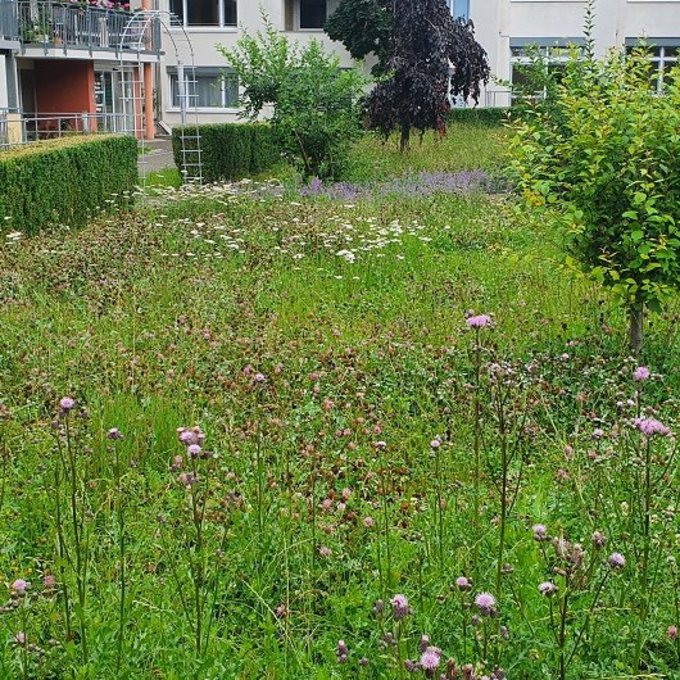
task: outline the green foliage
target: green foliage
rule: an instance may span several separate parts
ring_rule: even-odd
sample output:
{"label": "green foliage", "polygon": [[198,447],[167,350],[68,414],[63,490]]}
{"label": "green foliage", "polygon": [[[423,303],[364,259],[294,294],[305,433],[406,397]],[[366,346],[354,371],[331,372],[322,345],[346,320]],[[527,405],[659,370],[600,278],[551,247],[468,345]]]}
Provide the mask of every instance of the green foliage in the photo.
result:
{"label": "green foliage", "polygon": [[549,108],[538,106],[516,123],[511,173],[530,205],[545,211],[548,218],[566,234],[570,253],[593,279],[607,286],[633,311],[646,305],[657,311],[680,285],[680,165],[676,162],[680,154],[680,70],[675,70],[662,97],[650,87],[648,58],[643,50],[627,56],[614,50],[602,62],[589,57],[569,62],[562,82],[556,85]]}
{"label": "green foliage", "polygon": [[[237,179],[264,171],[274,166],[280,157],[271,126],[257,123],[247,124],[213,124],[185,127],[183,132],[178,128],[174,129],[172,138],[174,159],[178,169],[182,170],[182,134],[189,137],[200,135],[200,143],[203,180],[210,182]],[[189,150],[197,149],[196,140],[185,140],[185,148]],[[189,176],[185,179],[191,179],[195,172],[194,168],[188,168]]]}
{"label": "green foliage", "polygon": [[265,16],[266,30],[255,35],[244,32],[233,51],[222,47],[221,51],[238,77],[243,90],[241,104],[247,116],[257,117],[267,105],[274,107],[271,122],[278,143],[286,158],[306,176],[339,178],[347,166],[351,144],[361,133],[359,102],[366,81],[355,69],[342,69],[337,56],[327,53],[318,41],[313,40],[303,48],[289,41],[274,29]]}
{"label": "green foliage", "polygon": [[449,122],[461,124],[469,124],[481,126],[496,127],[502,126],[508,119],[510,114],[510,110],[505,108],[479,108],[468,107],[464,108],[453,108],[448,117]]}
{"label": "green foliage", "polygon": [[0,153],[0,228],[32,234],[48,226],[59,223],[75,227],[83,226],[92,215],[113,205],[128,204],[138,179],[137,166],[137,142],[133,137],[112,136],[72,137],[36,143]]}

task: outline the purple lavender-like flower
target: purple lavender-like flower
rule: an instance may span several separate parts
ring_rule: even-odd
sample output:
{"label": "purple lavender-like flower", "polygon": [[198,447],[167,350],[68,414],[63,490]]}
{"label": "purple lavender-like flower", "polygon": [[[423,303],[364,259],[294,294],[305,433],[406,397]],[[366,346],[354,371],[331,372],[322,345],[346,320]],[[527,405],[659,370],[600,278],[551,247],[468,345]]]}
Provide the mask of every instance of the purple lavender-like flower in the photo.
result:
{"label": "purple lavender-like flower", "polygon": [[610,555],[608,559],[608,563],[611,568],[615,570],[621,570],[625,568],[626,562],[625,557],[621,553],[615,552]]}
{"label": "purple lavender-like flower", "polygon": [[396,621],[400,621],[412,613],[412,610],[405,595],[401,594],[397,594],[392,598],[391,603],[393,610],[393,617]]}
{"label": "purple lavender-like flower", "polygon": [[645,366],[640,366],[635,369],[633,375],[633,379],[637,382],[641,382],[645,381],[649,379],[651,374],[649,369]]}
{"label": "purple lavender-like flower", "polygon": [[635,425],[640,432],[646,437],[650,438],[656,435],[662,436],[666,436],[670,434],[671,430],[655,418],[639,418],[635,420]]}
{"label": "purple lavender-like flower", "polygon": [[480,329],[491,325],[492,321],[491,317],[485,313],[480,315],[471,316],[466,319],[466,323],[468,327],[476,329]]}
{"label": "purple lavender-like flower", "polygon": [[476,596],[475,603],[480,613],[484,616],[490,616],[495,614],[496,602],[494,596],[487,592],[482,592]]}
{"label": "purple lavender-like flower", "polygon": [[540,594],[546,597],[550,597],[554,595],[557,591],[557,587],[553,582],[547,581],[539,584],[538,589]]}

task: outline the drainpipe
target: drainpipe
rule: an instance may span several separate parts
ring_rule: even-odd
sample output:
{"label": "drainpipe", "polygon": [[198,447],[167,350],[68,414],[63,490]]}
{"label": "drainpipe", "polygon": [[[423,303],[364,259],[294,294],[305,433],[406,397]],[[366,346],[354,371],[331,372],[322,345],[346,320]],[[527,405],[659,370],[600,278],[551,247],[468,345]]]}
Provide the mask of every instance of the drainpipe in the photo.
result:
{"label": "drainpipe", "polygon": [[[145,109],[144,116],[144,130],[146,139],[154,139],[155,135],[154,117],[153,96],[153,87],[154,83],[153,74],[153,65],[150,63],[144,63],[143,68],[144,94],[144,105]],[[151,4],[152,0],[142,0],[142,9],[148,11],[152,9]]]}

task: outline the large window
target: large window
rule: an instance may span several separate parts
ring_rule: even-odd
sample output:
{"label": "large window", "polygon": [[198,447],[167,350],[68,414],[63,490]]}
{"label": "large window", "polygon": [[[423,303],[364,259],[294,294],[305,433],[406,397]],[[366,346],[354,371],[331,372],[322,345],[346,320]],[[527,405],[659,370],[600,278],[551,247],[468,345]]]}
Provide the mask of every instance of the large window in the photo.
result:
{"label": "large window", "polygon": [[559,80],[566,67],[567,63],[575,53],[580,54],[584,48],[577,43],[583,43],[582,39],[576,39],[572,42],[562,42],[549,45],[528,41],[524,44],[514,44],[511,39],[511,70],[512,96],[513,100],[520,96],[529,97],[540,99],[545,96],[545,91],[528,92],[529,82],[527,71],[529,66],[538,58],[542,64],[546,73]]}
{"label": "large window", "polygon": [[327,4],[326,0],[300,0],[299,9],[299,28],[304,30],[307,29],[323,29],[327,19]]}
{"label": "large window", "polygon": [[188,27],[233,27],[237,25],[238,18],[237,13],[237,0],[170,0],[170,9],[182,25]]}
{"label": "large window", "polygon": [[[654,45],[654,40],[649,40],[646,49],[649,56],[650,66],[650,81],[653,88],[659,92],[662,92],[667,84],[671,83],[671,70],[678,62],[678,58],[680,54],[680,39],[673,43],[671,39],[664,39],[665,44],[659,45]],[[626,41],[628,51],[636,49],[637,41],[631,39]]]}
{"label": "large window", "polygon": [[216,68],[200,68],[184,70],[183,88],[180,87],[180,81],[177,69],[168,69],[170,78],[171,104],[172,108],[181,108],[182,89],[187,109],[201,108],[236,108],[238,104],[238,79],[236,75]]}

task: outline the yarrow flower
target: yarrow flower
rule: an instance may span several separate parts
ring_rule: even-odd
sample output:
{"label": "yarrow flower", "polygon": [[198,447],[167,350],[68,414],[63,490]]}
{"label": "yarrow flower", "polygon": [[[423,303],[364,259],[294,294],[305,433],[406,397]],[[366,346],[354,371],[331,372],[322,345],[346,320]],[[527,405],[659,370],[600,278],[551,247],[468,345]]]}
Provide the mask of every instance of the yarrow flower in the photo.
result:
{"label": "yarrow flower", "polygon": [[624,568],[626,564],[625,557],[621,553],[615,552],[610,555],[608,559],[608,563],[611,568],[616,570],[620,570]]}
{"label": "yarrow flower", "polygon": [[635,421],[636,428],[645,436],[649,438],[656,435],[666,436],[670,434],[670,428],[666,427],[663,423],[653,418],[637,418]]}
{"label": "yarrow flower", "polygon": [[546,597],[550,597],[557,592],[557,587],[553,582],[547,581],[539,584],[538,589],[541,595]]}
{"label": "yarrow flower", "polygon": [[401,594],[397,594],[392,598],[391,603],[393,610],[393,618],[398,621],[403,619],[412,613],[412,610],[405,595]]}
{"label": "yarrow flower", "polygon": [[467,317],[466,322],[467,326],[471,328],[478,329],[486,327],[491,325],[492,321],[491,316],[485,314]]}
{"label": "yarrow flower", "polygon": [[481,592],[475,599],[475,604],[483,616],[490,616],[495,614],[496,600],[489,592]]}
{"label": "yarrow flower", "polygon": [[645,381],[649,379],[651,374],[649,369],[645,366],[640,366],[635,369],[633,375],[633,379],[637,382],[641,382]]}

